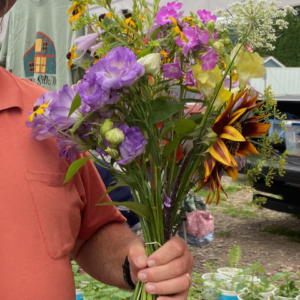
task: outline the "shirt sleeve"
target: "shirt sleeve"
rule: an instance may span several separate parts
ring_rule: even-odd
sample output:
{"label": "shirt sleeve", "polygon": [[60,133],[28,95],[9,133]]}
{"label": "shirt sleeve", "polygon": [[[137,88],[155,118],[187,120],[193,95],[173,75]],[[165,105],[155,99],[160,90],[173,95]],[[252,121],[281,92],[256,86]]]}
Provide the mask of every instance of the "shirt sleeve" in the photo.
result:
{"label": "shirt sleeve", "polygon": [[[81,228],[77,239],[88,240],[99,228],[111,222],[126,222],[126,220],[116,208],[115,206],[98,206],[99,200],[106,190],[105,186],[99,174],[96,169],[91,160],[90,160],[82,167],[81,176],[81,182],[83,183],[84,193],[83,199],[84,203],[84,207],[82,211]],[[106,195],[101,201],[101,203],[106,202],[111,202],[110,196]]]}

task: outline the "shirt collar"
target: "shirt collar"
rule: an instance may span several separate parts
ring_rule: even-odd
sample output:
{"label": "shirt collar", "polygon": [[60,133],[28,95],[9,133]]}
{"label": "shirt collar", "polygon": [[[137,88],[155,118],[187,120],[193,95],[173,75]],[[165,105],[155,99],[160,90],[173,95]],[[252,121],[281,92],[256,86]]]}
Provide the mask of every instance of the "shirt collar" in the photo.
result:
{"label": "shirt collar", "polygon": [[16,80],[15,76],[3,68],[0,67],[0,111],[3,110],[14,107],[19,107],[17,108],[23,109],[23,103],[22,94],[18,83]]}

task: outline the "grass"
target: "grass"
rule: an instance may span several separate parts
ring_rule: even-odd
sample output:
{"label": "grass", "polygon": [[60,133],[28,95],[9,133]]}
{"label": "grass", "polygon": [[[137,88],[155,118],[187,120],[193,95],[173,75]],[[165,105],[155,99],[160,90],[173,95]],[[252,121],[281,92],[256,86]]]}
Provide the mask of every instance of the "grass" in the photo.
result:
{"label": "grass", "polygon": [[222,231],[216,232],[216,234],[217,236],[222,238],[226,238],[230,237],[231,233],[231,231],[229,230],[220,230]]}
{"label": "grass", "polygon": [[224,205],[221,212],[227,214],[232,217],[244,220],[259,217],[259,215],[257,212],[247,209],[241,208],[243,207],[238,207],[232,204],[228,204]]}
{"label": "grass", "polygon": [[262,230],[263,232],[267,232],[271,234],[273,234],[285,236],[289,238],[289,241],[300,243],[300,230],[295,230],[283,227],[277,226],[270,226],[268,227],[267,227]]}

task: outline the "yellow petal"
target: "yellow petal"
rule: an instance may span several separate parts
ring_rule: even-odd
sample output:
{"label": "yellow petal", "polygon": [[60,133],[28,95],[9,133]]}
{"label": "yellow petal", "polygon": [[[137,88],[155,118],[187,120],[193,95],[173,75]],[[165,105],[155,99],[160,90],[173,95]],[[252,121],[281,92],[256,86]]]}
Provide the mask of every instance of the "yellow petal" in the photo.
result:
{"label": "yellow petal", "polygon": [[238,169],[236,168],[226,168],[225,171],[229,176],[235,180],[239,179],[238,178]]}
{"label": "yellow petal", "polygon": [[213,157],[214,158],[221,163],[227,166],[236,167],[237,165],[229,151],[226,146],[224,142],[219,138],[217,140],[210,149],[209,151],[210,153]]}
{"label": "yellow petal", "polygon": [[221,138],[228,139],[228,140],[242,142],[246,140],[243,136],[238,130],[231,126],[225,126],[220,136]]}
{"label": "yellow petal", "polygon": [[174,19],[176,18],[174,18],[170,16],[169,15],[169,20],[170,18],[173,23],[175,27],[176,25],[177,27],[177,21]]}
{"label": "yellow petal", "polygon": [[34,112],[29,116],[28,121],[31,122],[32,122],[34,118],[35,114],[35,112]]}
{"label": "yellow petal", "polygon": [[247,108],[243,108],[243,109],[238,110],[232,114],[231,115],[229,119],[228,125],[231,125],[233,123],[246,112]]}

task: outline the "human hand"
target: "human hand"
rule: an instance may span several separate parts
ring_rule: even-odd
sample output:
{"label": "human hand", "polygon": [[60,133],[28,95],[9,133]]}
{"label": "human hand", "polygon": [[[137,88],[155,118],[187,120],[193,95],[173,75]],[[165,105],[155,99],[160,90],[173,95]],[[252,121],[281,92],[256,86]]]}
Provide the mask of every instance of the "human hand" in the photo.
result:
{"label": "human hand", "polygon": [[174,237],[159,249],[152,254],[148,259],[146,255],[144,243],[140,240],[135,240],[129,247],[129,253],[128,258],[130,263],[131,275],[133,282],[139,280],[146,283],[145,288],[147,293],[152,294],[161,295],[157,300],[183,300],[187,299],[189,289],[191,281],[191,274],[194,262],[193,257],[187,247],[187,245],[183,239],[176,237]]}

